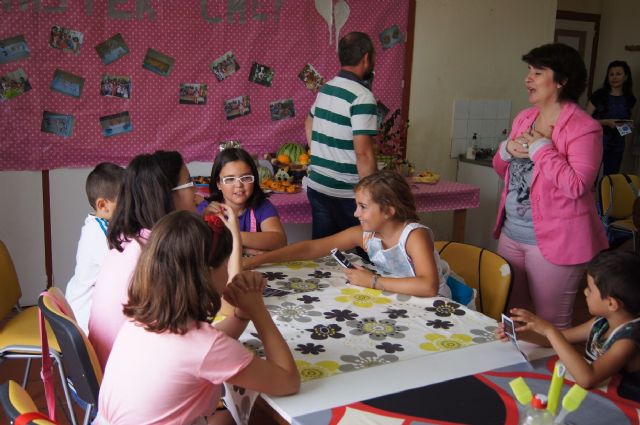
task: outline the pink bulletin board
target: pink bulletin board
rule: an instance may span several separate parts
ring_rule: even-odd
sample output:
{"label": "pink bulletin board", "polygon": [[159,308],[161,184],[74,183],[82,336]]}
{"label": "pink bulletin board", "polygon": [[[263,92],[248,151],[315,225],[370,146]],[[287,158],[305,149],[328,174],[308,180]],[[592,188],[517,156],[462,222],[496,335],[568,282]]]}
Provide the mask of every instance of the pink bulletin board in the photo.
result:
{"label": "pink bulletin board", "polygon": [[[212,161],[220,141],[237,140],[250,152],[259,154],[273,151],[285,141],[305,142],[303,121],[316,96],[297,76],[308,62],[328,81],[338,72],[335,26],[330,27],[315,7],[323,2],[330,10],[349,9],[349,16],[340,31],[340,37],[351,31],[365,31],[372,37],[377,51],[376,74],[373,89],[375,96],[392,111],[401,107],[406,43],[402,41],[383,49],[381,32],[397,25],[396,37],[407,38],[410,0],[106,0],[51,0],[29,1],[3,0],[0,4],[0,76],[14,75],[21,69],[31,88],[20,95],[0,100],[0,170],[41,170],[59,168],[91,167],[104,160],[125,164],[135,155],[160,149],[180,151],[187,161]],[[84,38],[78,54],[49,47],[52,26],[58,26],[81,32]],[[101,81],[104,74],[130,77],[130,99],[100,96]],[[80,97],[69,96],[50,89],[56,69],[84,78]],[[67,137],[41,131],[44,111],[73,116],[73,132]],[[130,52],[105,66],[94,47],[119,33]],[[175,59],[168,76],[161,76],[142,67],[148,48]],[[109,137],[104,136],[99,118],[129,112],[131,131]],[[238,72],[219,82],[209,65],[228,51],[232,51],[239,65]],[[179,104],[180,84],[207,84],[206,104]],[[251,113],[230,120],[225,115],[224,100],[249,95]],[[271,88],[248,80],[253,62],[266,65],[274,70]],[[295,117],[272,121],[269,103],[288,99],[293,101]],[[29,56],[6,62],[6,50],[17,45],[16,36],[23,36],[29,51]]]}

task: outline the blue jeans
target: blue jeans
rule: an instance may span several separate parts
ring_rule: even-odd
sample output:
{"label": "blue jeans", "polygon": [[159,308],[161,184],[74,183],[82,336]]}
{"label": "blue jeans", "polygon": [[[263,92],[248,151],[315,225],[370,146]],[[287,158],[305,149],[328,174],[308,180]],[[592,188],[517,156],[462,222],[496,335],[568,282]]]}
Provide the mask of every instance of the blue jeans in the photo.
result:
{"label": "blue jeans", "polygon": [[326,195],[307,187],[307,196],[311,205],[312,213],[312,239],[317,239],[335,234],[350,227],[359,225],[359,220],[353,216],[356,208],[355,200],[351,198],[339,198]]}

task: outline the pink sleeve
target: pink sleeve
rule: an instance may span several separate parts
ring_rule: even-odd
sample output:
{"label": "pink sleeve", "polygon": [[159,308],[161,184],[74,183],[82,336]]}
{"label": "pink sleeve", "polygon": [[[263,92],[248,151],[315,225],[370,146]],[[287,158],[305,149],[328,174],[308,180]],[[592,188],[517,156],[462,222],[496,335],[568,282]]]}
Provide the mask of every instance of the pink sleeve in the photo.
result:
{"label": "pink sleeve", "polygon": [[553,143],[542,147],[534,153],[532,157],[541,176],[571,199],[577,199],[593,189],[595,180],[599,170],[602,158],[602,131],[600,125],[595,122],[576,123],[567,129],[566,154],[561,154]]}
{"label": "pink sleeve", "polygon": [[492,164],[494,169],[501,179],[503,180],[509,164],[509,161],[505,160],[502,156],[501,150],[503,149],[503,145],[507,143],[507,141],[503,141],[498,151],[494,155]]}
{"label": "pink sleeve", "polygon": [[232,377],[248,366],[254,357],[253,353],[245,348],[241,343],[221,332],[220,331],[218,336],[213,342],[208,352],[205,356],[201,364],[199,376],[203,379],[207,380],[215,384],[220,384]]}

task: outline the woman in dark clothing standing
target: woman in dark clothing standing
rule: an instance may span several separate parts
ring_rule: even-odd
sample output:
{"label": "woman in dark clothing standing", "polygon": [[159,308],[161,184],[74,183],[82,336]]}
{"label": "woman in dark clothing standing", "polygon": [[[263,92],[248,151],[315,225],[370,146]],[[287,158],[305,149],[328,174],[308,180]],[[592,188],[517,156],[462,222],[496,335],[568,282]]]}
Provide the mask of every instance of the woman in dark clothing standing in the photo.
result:
{"label": "woman in dark clothing standing", "polygon": [[587,107],[587,112],[600,122],[603,127],[603,175],[618,173],[620,168],[625,147],[624,137],[619,132],[616,126],[622,124],[621,120],[630,120],[631,112],[636,100],[632,92],[632,75],[628,64],[624,61],[615,60],[609,64],[602,88],[593,93],[589,100]]}

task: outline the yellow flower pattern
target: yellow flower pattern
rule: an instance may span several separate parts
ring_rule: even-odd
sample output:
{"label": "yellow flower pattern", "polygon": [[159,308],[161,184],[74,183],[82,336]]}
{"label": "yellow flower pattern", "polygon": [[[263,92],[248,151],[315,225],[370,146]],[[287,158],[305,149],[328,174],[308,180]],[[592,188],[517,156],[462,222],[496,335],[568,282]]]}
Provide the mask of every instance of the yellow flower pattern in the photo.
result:
{"label": "yellow flower pattern", "polygon": [[421,344],[420,348],[427,351],[443,351],[452,350],[471,345],[473,341],[471,336],[464,334],[453,334],[450,336],[434,333],[424,335],[428,342]]}
{"label": "yellow flower pattern", "polygon": [[283,266],[293,270],[298,270],[304,268],[312,268],[314,269],[318,267],[317,263],[313,261],[289,261],[291,262],[287,262],[279,263]]}
{"label": "yellow flower pattern", "polygon": [[313,364],[303,360],[295,360],[298,371],[303,382],[327,377],[332,375],[339,371],[339,363],[332,361],[320,361]]}
{"label": "yellow flower pattern", "polygon": [[386,304],[391,303],[391,299],[386,297],[380,296],[383,292],[375,289],[367,288],[360,289],[354,288],[347,288],[340,291],[342,295],[335,298],[336,301],[346,303],[350,303],[357,307],[364,308],[370,308],[377,304]]}

